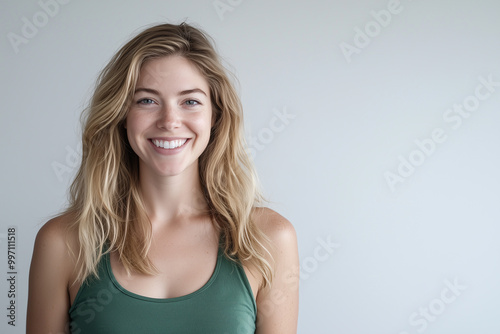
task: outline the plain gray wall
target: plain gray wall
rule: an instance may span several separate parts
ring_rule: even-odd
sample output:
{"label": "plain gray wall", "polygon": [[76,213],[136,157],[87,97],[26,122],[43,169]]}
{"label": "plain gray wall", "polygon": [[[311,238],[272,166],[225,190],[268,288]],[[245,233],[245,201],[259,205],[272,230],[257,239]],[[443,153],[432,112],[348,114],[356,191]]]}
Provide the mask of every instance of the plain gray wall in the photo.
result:
{"label": "plain gray wall", "polygon": [[2,0],[0,14],[1,30],[1,177],[0,265],[7,278],[7,227],[16,227],[16,327],[7,326],[8,280],[0,280],[1,333],[24,333],[28,274],[34,238],[41,225],[65,206],[67,189],[78,161],[80,133],[79,116],[90,96],[97,74],[122,44],[149,24],[164,22],[179,23],[184,20],[201,26],[216,40],[219,51],[239,79],[251,151],[271,206],[293,222],[298,235],[302,275],[300,297],[299,333],[391,334],[436,333],[469,333],[496,334],[500,332],[500,245],[498,241],[500,212],[500,132],[498,126],[500,119],[500,2],[493,0],[473,0],[246,1],[242,0],[130,1]]}

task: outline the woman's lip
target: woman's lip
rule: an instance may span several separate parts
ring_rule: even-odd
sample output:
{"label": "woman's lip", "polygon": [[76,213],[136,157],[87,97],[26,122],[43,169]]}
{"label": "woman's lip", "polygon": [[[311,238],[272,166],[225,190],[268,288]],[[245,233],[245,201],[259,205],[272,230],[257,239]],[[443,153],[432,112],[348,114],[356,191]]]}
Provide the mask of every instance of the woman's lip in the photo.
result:
{"label": "woman's lip", "polygon": [[189,137],[156,137],[148,139],[152,141],[154,140],[171,141],[175,140],[179,140],[190,139]]}
{"label": "woman's lip", "polygon": [[[158,152],[164,155],[168,155],[175,154],[183,150],[184,148],[190,140],[189,138],[184,138],[182,139],[175,139],[178,140],[183,140],[185,139],[185,142],[180,146],[175,148],[169,149],[171,148],[168,149],[161,147],[156,146],[152,139],[149,140],[154,149]],[[161,140],[159,139],[153,139],[156,140]]]}

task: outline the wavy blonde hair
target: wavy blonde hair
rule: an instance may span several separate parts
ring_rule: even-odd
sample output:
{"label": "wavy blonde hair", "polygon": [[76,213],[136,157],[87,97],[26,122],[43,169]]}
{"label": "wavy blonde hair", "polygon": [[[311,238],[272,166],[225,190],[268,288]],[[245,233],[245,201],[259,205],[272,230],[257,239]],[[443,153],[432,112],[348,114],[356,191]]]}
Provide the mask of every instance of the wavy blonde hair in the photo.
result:
{"label": "wavy blonde hair", "polygon": [[77,230],[79,245],[78,261],[80,265],[76,281],[82,282],[90,275],[97,275],[97,265],[105,249],[117,251],[126,270],[147,274],[156,274],[156,269],[147,255],[151,244],[152,231],[139,190],[139,168],[138,157],[128,143],[124,125],[141,68],[147,60],[175,55],[184,57],[196,65],[209,84],[214,116],[214,124],[208,146],[198,160],[201,188],[213,222],[220,231],[225,255],[234,260],[239,259],[254,264],[264,278],[263,287],[271,283],[273,272],[272,265],[264,256],[270,254],[265,245],[269,241],[252,220],[251,216],[254,209],[262,201],[252,163],[245,150],[242,108],[239,98],[217,53],[210,38],[203,31],[183,22],[178,25],[164,24],[151,27],[140,33],[121,48],[103,70],[98,78],[96,88],[89,106],[83,114],[82,163],[70,188],[70,202],[66,212],[76,218],[70,227]]}

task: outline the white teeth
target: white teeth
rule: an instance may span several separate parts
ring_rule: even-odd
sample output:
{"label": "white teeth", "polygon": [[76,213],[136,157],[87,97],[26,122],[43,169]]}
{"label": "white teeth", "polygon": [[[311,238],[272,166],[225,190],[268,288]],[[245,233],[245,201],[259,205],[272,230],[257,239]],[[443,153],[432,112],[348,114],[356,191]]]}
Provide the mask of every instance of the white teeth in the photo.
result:
{"label": "white teeth", "polygon": [[153,143],[156,145],[154,146],[160,147],[166,149],[174,149],[183,145],[184,145],[187,140],[188,139],[184,139],[180,140],[167,141],[159,140],[153,140]]}

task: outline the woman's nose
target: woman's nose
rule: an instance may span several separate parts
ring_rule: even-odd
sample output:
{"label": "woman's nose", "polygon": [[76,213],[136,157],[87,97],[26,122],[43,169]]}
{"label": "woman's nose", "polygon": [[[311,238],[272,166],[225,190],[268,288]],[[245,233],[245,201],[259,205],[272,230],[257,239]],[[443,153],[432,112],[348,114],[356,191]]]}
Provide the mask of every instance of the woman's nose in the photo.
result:
{"label": "woman's nose", "polygon": [[163,106],[160,112],[157,122],[157,127],[165,130],[170,131],[174,129],[179,127],[181,123],[179,112],[174,106],[170,106],[166,105],[164,106]]}

